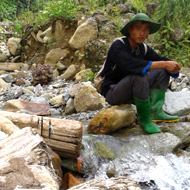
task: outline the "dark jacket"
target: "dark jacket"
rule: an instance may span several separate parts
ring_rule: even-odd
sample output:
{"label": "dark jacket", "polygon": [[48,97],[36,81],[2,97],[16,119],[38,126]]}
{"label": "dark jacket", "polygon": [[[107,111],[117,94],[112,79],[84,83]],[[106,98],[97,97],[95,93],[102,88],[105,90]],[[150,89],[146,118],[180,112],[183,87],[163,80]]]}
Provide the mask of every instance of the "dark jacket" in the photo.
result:
{"label": "dark jacket", "polygon": [[128,37],[124,37],[123,39],[125,43],[123,43],[119,40],[115,40],[110,47],[108,53],[107,58],[105,62],[104,67],[101,73],[101,76],[105,78],[101,86],[101,94],[104,96],[109,89],[109,85],[118,83],[121,79],[128,75],[133,74],[138,75],[142,75],[142,76],[147,74],[148,70],[152,63],[152,61],[157,61],[166,60],[164,61],[170,60],[167,58],[162,56],[157,53],[149,46],[147,46],[147,51],[145,56],[145,48],[143,44],[139,44],[138,48],[134,51],[133,51],[127,38]]}

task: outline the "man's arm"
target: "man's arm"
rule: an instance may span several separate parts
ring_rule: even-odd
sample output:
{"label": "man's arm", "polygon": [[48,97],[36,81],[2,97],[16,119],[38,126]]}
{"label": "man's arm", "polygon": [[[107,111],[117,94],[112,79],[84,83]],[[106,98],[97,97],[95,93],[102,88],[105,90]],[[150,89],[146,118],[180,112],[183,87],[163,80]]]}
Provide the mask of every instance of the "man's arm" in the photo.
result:
{"label": "man's arm", "polygon": [[168,72],[173,73],[178,73],[181,68],[179,64],[177,62],[173,61],[153,61],[151,67],[150,65],[149,70],[158,69],[166,69]]}

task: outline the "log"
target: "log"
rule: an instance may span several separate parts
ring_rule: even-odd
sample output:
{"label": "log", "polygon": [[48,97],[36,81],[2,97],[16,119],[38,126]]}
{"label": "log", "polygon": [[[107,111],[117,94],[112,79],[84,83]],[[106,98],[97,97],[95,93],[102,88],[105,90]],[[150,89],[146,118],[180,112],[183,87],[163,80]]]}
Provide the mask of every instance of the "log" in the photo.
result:
{"label": "log", "polygon": [[45,117],[33,115],[17,113],[10,112],[4,111],[0,111],[0,115],[5,117],[7,118],[20,128],[23,128],[29,126],[33,128],[36,128],[38,134],[42,136],[48,145],[61,156],[64,157],[71,158],[75,158],[79,156],[80,154],[81,143],[82,137],[82,123],[78,121],[68,120],[55,118]]}
{"label": "log", "polygon": [[47,145],[44,141],[43,138],[36,134],[36,130],[29,127],[25,127],[27,128],[17,130],[8,137],[0,141],[0,190],[27,189],[50,190],[57,190],[61,188],[62,182],[61,161],[59,156],[54,153]]}
{"label": "log", "polygon": [[10,71],[19,70],[21,69],[22,63],[6,63],[8,62],[4,63],[1,62],[0,65],[0,70]]}
{"label": "log", "polygon": [[75,186],[71,188],[68,189],[71,190],[88,190],[92,189],[93,190],[98,189],[105,190],[109,189],[110,190],[140,190],[142,189],[137,186],[136,182],[123,176],[118,176],[120,177],[115,177],[107,179],[95,179],[91,180],[79,185]]}

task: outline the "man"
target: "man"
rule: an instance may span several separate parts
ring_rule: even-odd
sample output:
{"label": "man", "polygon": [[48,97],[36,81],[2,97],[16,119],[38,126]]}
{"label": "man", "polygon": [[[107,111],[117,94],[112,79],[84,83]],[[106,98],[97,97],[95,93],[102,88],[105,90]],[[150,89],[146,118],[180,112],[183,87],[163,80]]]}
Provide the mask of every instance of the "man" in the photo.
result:
{"label": "man", "polygon": [[165,92],[168,86],[170,76],[177,78],[179,75],[180,66],[177,62],[169,60],[169,59],[158,54],[149,46],[143,43],[149,34],[153,34],[159,30],[160,24],[152,22],[148,15],[142,13],[138,13],[129,20],[131,21],[122,28],[121,33],[125,36],[120,40],[115,40],[112,44],[110,48],[101,74],[104,78],[101,88],[101,94],[104,95],[108,103],[112,105],[124,104],[128,103],[135,102],[140,124],[147,133],[158,133],[161,131],[154,122],[164,121],[167,122],[175,122],[179,120],[178,116],[171,116],[165,113],[162,109],[165,98]]}

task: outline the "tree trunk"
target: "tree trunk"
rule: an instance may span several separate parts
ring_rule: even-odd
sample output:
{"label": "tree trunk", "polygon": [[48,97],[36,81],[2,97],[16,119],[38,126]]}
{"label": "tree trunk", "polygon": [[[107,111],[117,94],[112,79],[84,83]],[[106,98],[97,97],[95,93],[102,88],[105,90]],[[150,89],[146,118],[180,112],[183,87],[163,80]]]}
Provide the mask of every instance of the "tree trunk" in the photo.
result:
{"label": "tree trunk", "polygon": [[78,121],[68,120],[55,118],[36,116],[37,115],[32,115],[16,113],[3,111],[0,111],[0,115],[5,117],[12,121],[12,122],[20,128],[25,128],[23,127],[29,126],[37,129],[37,133],[43,137],[47,144],[61,156],[66,157],[75,158],[79,156],[80,152],[82,136],[82,123]]}

